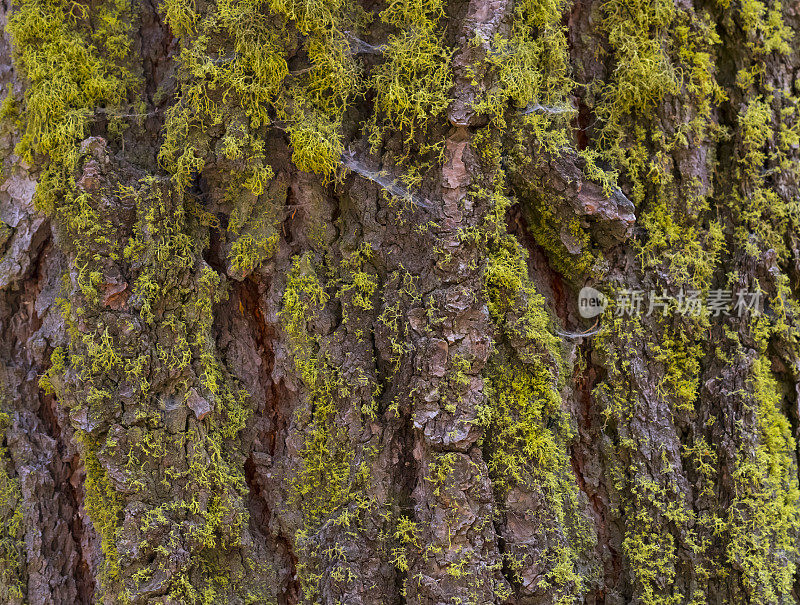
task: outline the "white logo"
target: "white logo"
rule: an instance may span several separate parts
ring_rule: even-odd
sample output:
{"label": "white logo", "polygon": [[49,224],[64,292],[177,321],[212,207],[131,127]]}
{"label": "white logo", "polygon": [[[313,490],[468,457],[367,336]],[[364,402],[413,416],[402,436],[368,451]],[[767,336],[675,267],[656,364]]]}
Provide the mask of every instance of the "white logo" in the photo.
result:
{"label": "white logo", "polygon": [[595,317],[603,313],[608,304],[608,299],[604,294],[593,288],[587,286],[581,289],[579,293],[578,305],[579,313],[582,317],[587,319]]}

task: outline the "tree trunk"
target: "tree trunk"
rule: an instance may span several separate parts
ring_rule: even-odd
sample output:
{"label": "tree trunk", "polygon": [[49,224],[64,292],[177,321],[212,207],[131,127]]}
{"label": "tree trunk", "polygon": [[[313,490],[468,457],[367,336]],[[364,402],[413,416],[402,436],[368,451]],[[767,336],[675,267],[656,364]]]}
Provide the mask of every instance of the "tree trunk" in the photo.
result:
{"label": "tree trunk", "polygon": [[385,0],[166,0],[162,2],[4,0],[0,116],[0,431],[0,602],[4,603],[691,604],[797,603],[800,512],[796,439],[800,390],[800,5],[774,0]]}

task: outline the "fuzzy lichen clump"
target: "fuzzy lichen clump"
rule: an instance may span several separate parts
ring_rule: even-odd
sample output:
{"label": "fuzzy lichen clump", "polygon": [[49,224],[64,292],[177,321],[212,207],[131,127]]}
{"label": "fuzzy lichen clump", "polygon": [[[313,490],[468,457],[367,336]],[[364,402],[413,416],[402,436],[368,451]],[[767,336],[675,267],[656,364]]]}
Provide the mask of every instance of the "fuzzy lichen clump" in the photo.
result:
{"label": "fuzzy lichen clump", "polygon": [[[245,178],[256,178],[259,171],[264,169],[263,162],[259,162],[260,143],[257,136],[258,131],[270,123],[268,109],[280,91],[288,70],[280,41],[281,29],[259,14],[264,2],[242,3],[221,2],[206,9],[207,14],[198,14],[191,5],[177,1],[165,3],[168,23],[183,37],[183,49],[179,58],[180,94],[178,100],[168,111],[164,140],[159,152],[159,160],[172,174],[178,187],[186,187],[202,169],[212,149],[208,129],[216,125],[225,125],[222,153],[231,160],[231,167],[246,174]],[[219,50],[219,59],[211,56],[211,40],[222,36],[231,39],[230,49]],[[252,157],[254,161],[245,163],[244,157]]]}
{"label": "fuzzy lichen clump", "polygon": [[24,126],[16,152],[30,163],[35,155],[49,157],[49,162],[37,189],[37,203],[47,212],[53,212],[58,204],[59,193],[71,187],[70,180],[79,160],[77,144],[85,137],[94,109],[109,111],[110,129],[121,127],[121,122],[114,119],[113,109],[124,103],[130,91],[138,85],[138,79],[127,66],[128,40],[132,25],[133,11],[125,3],[112,0],[101,3],[96,10],[78,9],[67,11],[61,2],[46,0],[22,0],[9,19],[8,28],[15,51],[15,61],[20,66],[29,83],[25,93],[25,104],[20,118]]}
{"label": "fuzzy lichen clump", "polygon": [[604,19],[603,24],[608,33],[608,40],[615,52],[615,65],[611,82],[606,85],[605,100],[600,106],[598,113],[605,121],[601,137],[619,141],[623,135],[621,120],[633,112],[643,112],[654,106],[667,94],[677,94],[680,90],[679,75],[667,53],[665,37],[675,17],[675,6],[671,0],[659,0],[652,2],[637,0],[609,0],[603,4]]}
{"label": "fuzzy lichen clump", "polygon": [[[441,115],[450,103],[450,90],[452,86],[452,73],[449,65],[452,52],[442,44],[443,33],[440,23],[444,18],[444,6],[440,0],[414,0],[410,2],[394,0],[380,14],[381,21],[400,31],[390,36],[383,53],[386,60],[373,71],[369,84],[377,91],[370,136],[373,147],[379,145],[382,131],[401,132],[407,145],[413,141],[418,130],[424,128],[426,122]],[[379,116],[384,116],[383,124],[379,120]]]}
{"label": "fuzzy lichen clump", "polygon": [[363,87],[363,75],[351,49],[351,45],[345,32],[357,33],[367,20],[367,16],[360,6],[340,0],[329,0],[317,2],[306,2],[295,0],[274,0],[271,4],[272,11],[289,19],[304,38],[304,43],[310,65],[288,83],[277,106],[278,114],[286,120],[295,163],[300,169],[332,176],[338,166],[343,147],[341,128],[343,115]]}

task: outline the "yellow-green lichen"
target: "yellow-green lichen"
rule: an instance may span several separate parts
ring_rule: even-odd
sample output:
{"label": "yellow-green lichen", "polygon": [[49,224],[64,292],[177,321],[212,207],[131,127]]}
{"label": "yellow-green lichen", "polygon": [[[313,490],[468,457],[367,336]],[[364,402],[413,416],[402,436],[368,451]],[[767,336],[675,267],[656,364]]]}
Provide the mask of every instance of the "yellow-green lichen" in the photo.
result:
{"label": "yellow-green lichen", "polygon": [[[315,602],[325,569],[337,583],[348,585],[358,577],[340,542],[326,543],[320,537],[321,526],[346,529],[356,533],[363,527],[365,515],[375,511],[375,501],[368,493],[371,480],[370,462],[377,453],[369,447],[354,447],[347,426],[340,421],[342,412],[351,417],[341,406],[352,406],[351,400],[364,401],[359,412],[374,415],[373,397],[376,388],[362,370],[346,373],[332,362],[327,346],[329,336],[314,332],[310,327],[325,311],[325,305],[330,299],[320,274],[324,274],[311,252],[295,258],[285,289],[280,317],[289,340],[296,370],[306,389],[304,406],[297,411],[297,421],[304,426],[300,462],[288,485],[291,501],[302,513],[303,524],[293,537],[298,559],[298,574],[305,602]],[[364,277],[360,286],[357,279],[342,289],[342,300],[351,299],[356,309],[370,309],[374,284],[371,278]],[[345,272],[350,267],[360,267],[372,254],[367,246],[351,254],[342,265]]]}
{"label": "yellow-green lichen", "polygon": [[124,103],[130,91],[138,85],[138,80],[126,65],[134,12],[128,5],[117,0],[108,0],[92,10],[76,5],[71,9],[59,0],[23,0],[17,3],[8,24],[15,55],[14,59],[28,82],[22,116],[25,125],[15,152],[30,162],[35,154],[47,156],[50,160],[37,188],[37,202],[47,213],[55,210],[58,192],[71,188],[70,180],[78,162],[78,143],[86,136],[89,123],[96,108],[111,109]]}
{"label": "yellow-green lichen", "polygon": [[[3,527],[0,533],[0,597],[4,602],[15,605],[23,603],[26,590],[25,573],[25,549],[23,519],[23,502],[19,479],[10,472],[9,467],[11,461],[8,449],[4,443],[0,443],[0,518],[3,522]],[[5,441],[7,432],[11,422],[11,416],[6,412],[0,412],[0,440]]]}
{"label": "yellow-green lichen", "polygon": [[[797,464],[793,453],[797,447],[788,420],[781,410],[781,392],[771,371],[769,359],[764,355],[765,344],[762,340],[758,358],[753,361],[749,386],[751,390],[746,413],[755,415],[755,444],[743,434],[732,476],[735,496],[726,513],[726,561],[740,571],[742,585],[749,601],[759,603],[771,603],[786,599],[792,592],[797,552],[796,536],[800,528],[800,516],[797,511],[800,500],[797,477]],[[761,319],[756,329],[759,333],[767,320]]]}
{"label": "yellow-green lichen", "polygon": [[453,84],[450,63],[452,52],[443,45],[443,29],[440,23],[444,18],[444,6],[441,0],[391,0],[380,14],[381,21],[399,31],[390,35],[383,51],[385,61],[374,69],[369,83],[376,93],[375,104],[369,138],[375,147],[381,142],[381,131],[401,132],[407,145],[411,144],[417,132],[424,129],[427,122],[441,115],[450,104],[450,90]]}

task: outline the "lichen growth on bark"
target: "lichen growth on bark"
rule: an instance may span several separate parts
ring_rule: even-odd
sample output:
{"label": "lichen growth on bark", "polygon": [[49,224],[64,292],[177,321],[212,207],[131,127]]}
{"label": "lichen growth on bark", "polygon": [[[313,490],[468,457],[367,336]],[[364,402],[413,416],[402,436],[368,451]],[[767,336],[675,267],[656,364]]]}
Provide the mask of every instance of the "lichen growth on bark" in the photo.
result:
{"label": "lichen growth on bark", "polygon": [[[591,591],[637,602],[699,604],[719,597],[767,604],[790,599],[798,552],[796,448],[781,392],[796,376],[800,327],[796,302],[798,99],[773,66],[793,58],[791,13],[776,0],[741,0],[695,5],[664,0],[606,0],[586,6],[556,0],[493,5],[391,0],[373,7],[341,0],[166,0],[160,8],[166,25],[140,22],[142,8],[111,0],[95,5],[44,0],[19,0],[8,23],[17,68],[27,84],[22,98],[7,95],[0,114],[20,127],[19,157],[42,169],[35,201],[52,223],[55,244],[69,262],[58,300],[67,333],[40,382],[72,422],[85,474],[83,506],[102,544],[97,598],[109,602],[266,602],[296,599],[310,603],[391,600],[421,602],[581,602]],[[599,320],[599,333],[563,331],[579,321],[568,297],[589,279],[608,294],[634,288],[707,300],[712,288],[762,291],[770,311],[757,316],[689,317],[670,306],[660,317],[621,318],[613,305]],[[0,514],[9,525],[0,540],[0,562],[8,600],[22,598],[25,587],[8,569],[21,557],[18,482],[1,447]],[[171,29],[160,66],[140,48],[146,27]],[[0,247],[14,240],[14,230],[0,223]],[[266,569],[266,543],[283,569]],[[585,462],[585,441],[595,438],[595,460]],[[256,346],[255,360],[229,350]],[[580,19],[598,26],[583,36]]]}

